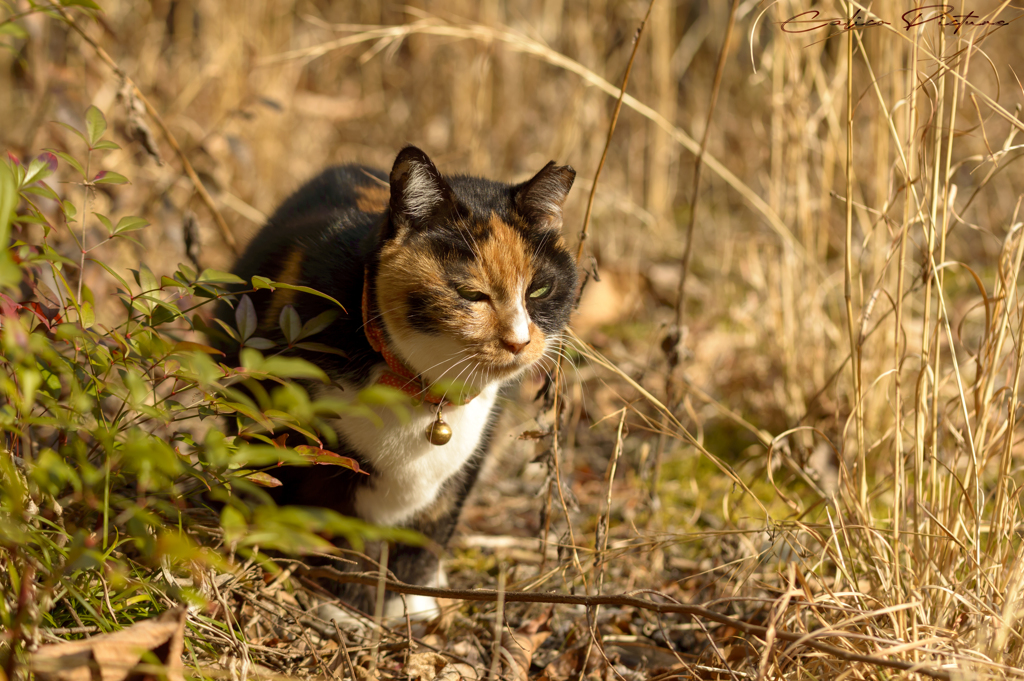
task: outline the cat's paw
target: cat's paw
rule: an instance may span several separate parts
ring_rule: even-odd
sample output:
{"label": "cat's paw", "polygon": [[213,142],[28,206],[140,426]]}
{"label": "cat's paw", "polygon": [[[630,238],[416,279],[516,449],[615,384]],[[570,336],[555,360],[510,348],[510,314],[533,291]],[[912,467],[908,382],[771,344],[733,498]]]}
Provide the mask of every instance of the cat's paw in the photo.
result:
{"label": "cat's paw", "polygon": [[385,603],[384,616],[386,620],[404,620],[407,613],[409,618],[413,620],[430,621],[440,617],[442,611],[436,599],[430,596],[414,595],[407,595],[404,600],[400,597],[390,599]]}
{"label": "cat's paw", "polygon": [[[385,602],[384,614],[385,620],[405,619],[406,615],[413,620],[424,621],[431,621],[441,616],[442,610],[436,598],[424,595],[406,595],[404,599],[400,596],[391,597]],[[432,578],[424,586],[438,588],[446,588],[448,584],[447,576],[442,567],[438,567]]]}
{"label": "cat's paw", "polygon": [[316,609],[315,614],[318,618],[323,620],[328,623],[335,623],[339,628],[351,631],[363,631],[369,628],[368,619],[366,616],[359,616],[330,603],[323,603]]}

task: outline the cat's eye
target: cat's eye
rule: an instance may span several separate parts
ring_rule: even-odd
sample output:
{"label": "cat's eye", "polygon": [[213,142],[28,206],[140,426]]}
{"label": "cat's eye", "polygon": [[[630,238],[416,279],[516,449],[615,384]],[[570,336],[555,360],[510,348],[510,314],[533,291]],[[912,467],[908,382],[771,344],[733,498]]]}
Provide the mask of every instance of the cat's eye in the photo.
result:
{"label": "cat's eye", "polygon": [[470,301],[478,301],[486,299],[487,295],[483,292],[466,287],[458,287],[456,290],[459,295],[464,299]]}
{"label": "cat's eye", "polygon": [[544,285],[535,289],[528,294],[531,299],[539,299],[547,297],[551,291],[551,285]]}

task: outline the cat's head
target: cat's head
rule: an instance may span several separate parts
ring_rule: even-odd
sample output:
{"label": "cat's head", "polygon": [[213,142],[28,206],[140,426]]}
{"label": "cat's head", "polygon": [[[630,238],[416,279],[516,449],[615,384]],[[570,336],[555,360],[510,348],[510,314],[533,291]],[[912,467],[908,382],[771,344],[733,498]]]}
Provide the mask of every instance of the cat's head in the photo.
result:
{"label": "cat's head", "polygon": [[375,307],[391,345],[408,367],[430,381],[454,381],[479,390],[492,381],[510,379],[552,352],[570,317],[577,289],[577,266],[562,237],[562,206],[576,176],[573,168],[550,163],[526,183],[512,185],[464,176],[442,177],[426,154],[413,146],[400,151],[390,176],[390,202],[377,259],[374,286]]}

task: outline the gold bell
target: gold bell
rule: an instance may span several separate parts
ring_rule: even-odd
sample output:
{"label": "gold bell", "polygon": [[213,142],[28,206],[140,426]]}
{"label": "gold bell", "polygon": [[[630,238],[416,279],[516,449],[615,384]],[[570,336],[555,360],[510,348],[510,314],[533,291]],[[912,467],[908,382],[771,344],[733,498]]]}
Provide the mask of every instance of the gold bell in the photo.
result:
{"label": "gold bell", "polygon": [[448,443],[452,436],[452,430],[450,426],[444,422],[440,414],[438,414],[437,419],[429,425],[426,431],[426,435],[427,439],[431,444],[440,446]]}

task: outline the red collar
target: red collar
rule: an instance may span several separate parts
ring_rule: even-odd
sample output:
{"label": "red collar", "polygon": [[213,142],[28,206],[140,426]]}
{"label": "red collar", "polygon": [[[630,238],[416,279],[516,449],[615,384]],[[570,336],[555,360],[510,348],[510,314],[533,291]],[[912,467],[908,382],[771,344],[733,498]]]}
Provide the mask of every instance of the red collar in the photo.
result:
{"label": "red collar", "polygon": [[[375,317],[371,318],[369,295],[369,271],[367,267],[364,271],[364,283],[362,297],[362,315],[364,332],[372,349],[383,357],[389,369],[381,374],[376,383],[398,389],[418,400],[440,405],[444,407],[455,403],[445,397],[431,394],[422,377],[414,373],[393,353],[386,342],[384,335]],[[465,398],[464,404],[472,400],[475,394]]]}

